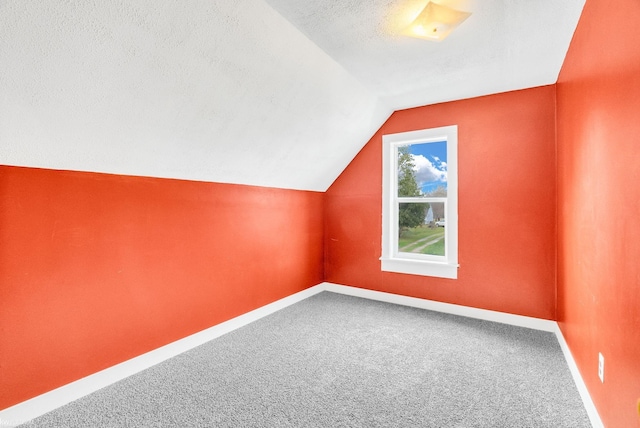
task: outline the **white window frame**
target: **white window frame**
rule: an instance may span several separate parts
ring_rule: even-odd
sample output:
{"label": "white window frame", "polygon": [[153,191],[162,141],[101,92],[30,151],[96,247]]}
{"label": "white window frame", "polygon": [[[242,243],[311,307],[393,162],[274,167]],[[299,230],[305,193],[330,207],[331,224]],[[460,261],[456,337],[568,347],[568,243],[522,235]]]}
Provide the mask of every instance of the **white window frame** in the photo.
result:
{"label": "white window frame", "polygon": [[[457,279],[458,263],[458,188],[457,153],[457,125],[393,134],[383,135],[383,179],[382,248],[381,267],[382,271]],[[445,231],[445,256],[435,256],[404,253],[398,251],[398,207],[401,199],[397,195],[397,148],[404,145],[446,141],[447,149],[447,197],[445,218],[446,222]],[[430,198],[420,198],[420,201],[430,202]],[[435,198],[432,202],[438,202]]]}

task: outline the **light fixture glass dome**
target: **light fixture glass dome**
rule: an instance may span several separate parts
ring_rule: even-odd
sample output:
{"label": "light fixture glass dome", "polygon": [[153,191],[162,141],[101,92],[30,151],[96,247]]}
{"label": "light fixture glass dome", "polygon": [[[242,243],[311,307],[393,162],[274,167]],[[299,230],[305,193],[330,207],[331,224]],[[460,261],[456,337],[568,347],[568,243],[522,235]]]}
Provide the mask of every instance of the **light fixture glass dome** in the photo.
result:
{"label": "light fixture glass dome", "polygon": [[447,37],[451,32],[455,28],[470,16],[471,12],[458,11],[447,6],[432,2],[429,2],[422,11],[403,33],[408,36],[439,41]]}

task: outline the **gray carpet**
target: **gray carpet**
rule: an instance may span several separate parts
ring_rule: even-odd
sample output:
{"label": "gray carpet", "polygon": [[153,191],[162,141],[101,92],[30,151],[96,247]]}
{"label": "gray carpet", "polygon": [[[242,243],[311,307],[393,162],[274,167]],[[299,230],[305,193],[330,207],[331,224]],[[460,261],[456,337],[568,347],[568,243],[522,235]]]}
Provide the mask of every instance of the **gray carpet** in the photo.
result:
{"label": "gray carpet", "polygon": [[418,427],[590,427],[589,421],[555,336],[550,333],[323,292],[29,422],[26,427]]}

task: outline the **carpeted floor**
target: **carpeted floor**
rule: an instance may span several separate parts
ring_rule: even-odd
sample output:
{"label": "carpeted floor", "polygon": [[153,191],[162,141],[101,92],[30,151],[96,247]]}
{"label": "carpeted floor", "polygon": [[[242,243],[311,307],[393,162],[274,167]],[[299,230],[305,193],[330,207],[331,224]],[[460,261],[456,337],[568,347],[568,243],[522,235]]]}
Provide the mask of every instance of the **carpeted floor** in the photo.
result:
{"label": "carpeted floor", "polygon": [[555,336],[549,333],[373,301],[327,292],[323,292],[27,423],[25,427],[415,427],[590,427],[589,421]]}

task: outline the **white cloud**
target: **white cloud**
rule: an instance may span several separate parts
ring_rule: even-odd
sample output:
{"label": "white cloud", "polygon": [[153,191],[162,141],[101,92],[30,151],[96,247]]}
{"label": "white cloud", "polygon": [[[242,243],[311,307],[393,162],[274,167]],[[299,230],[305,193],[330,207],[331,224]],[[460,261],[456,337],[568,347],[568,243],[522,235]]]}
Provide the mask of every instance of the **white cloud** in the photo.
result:
{"label": "white cloud", "polygon": [[415,166],[414,169],[416,172],[416,178],[420,186],[424,183],[431,182],[447,182],[447,167],[446,162],[441,162],[437,157],[433,157],[434,163],[422,155],[411,155]]}

